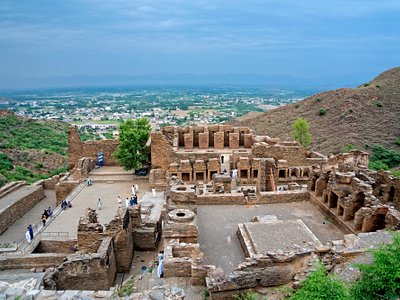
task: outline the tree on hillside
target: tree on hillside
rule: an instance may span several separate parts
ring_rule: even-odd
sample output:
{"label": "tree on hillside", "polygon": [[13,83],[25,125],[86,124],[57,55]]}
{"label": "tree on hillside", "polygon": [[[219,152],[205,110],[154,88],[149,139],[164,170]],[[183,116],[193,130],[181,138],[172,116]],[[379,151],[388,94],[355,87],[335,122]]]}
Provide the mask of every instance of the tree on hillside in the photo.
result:
{"label": "tree on hillside", "polygon": [[149,156],[149,150],[146,144],[148,140],[150,135],[151,127],[148,119],[144,118],[138,118],[140,119],[132,120],[130,119],[124,122],[120,125],[119,134],[119,146],[117,150],[114,154],[114,156],[117,160],[124,168],[126,170],[138,169],[148,162]]}
{"label": "tree on hillside", "polygon": [[307,120],[301,117],[296,119],[292,126],[292,134],[293,138],[301,144],[304,148],[308,149],[311,144],[311,139],[312,139],[311,135],[309,131],[309,125]]}

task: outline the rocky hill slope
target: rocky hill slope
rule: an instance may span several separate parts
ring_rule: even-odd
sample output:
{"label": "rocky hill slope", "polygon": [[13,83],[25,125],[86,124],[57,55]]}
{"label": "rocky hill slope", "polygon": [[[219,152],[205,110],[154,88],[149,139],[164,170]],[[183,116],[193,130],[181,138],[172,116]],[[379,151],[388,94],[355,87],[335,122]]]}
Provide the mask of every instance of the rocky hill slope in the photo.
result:
{"label": "rocky hill slope", "polygon": [[299,116],[308,120],[313,140],[311,148],[326,154],[339,152],[342,148],[351,144],[360,149],[370,150],[372,145],[380,144],[386,147],[399,150],[399,146],[395,144],[395,140],[400,137],[400,66],[384,72],[371,81],[353,89],[345,88],[320,93],[298,102],[263,113],[231,120],[229,124],[247,126],[255,130],[259,134],[286,139],[291,139],[292,125]]}

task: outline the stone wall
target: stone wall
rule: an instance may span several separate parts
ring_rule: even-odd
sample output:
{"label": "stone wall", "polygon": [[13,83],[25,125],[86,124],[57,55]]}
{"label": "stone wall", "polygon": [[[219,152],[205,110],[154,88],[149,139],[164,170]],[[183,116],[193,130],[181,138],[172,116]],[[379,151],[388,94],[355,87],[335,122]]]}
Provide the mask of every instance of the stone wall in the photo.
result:
{"label": "stone wall", "polygon": [[114,237],[114,245],[117,267],[118,272],[129,273],[131,265],[134,252],[133,246],[132,233],[132,225],[131,218],[127,209],[122,209],[120,208],[117,213],[113,220],[109,223],[105,225],[106,229],[104,233],[106,235]]}
{"label": "stone wall", "polygon": [[59,174],[47,179],[43,180],[43,185],[44,189],[49,190],[55,190],[55,187],[56,185],[60,180],[63,176],[65,174]]}
{"label": "stone wall", "polygon": [[72,289],[79,290],[108,290],[113,284],[115,280],[117,271],[116,260],[114,253],[113,237],[104,237],[104,238],[98,249],[97,253],[87,254],[72,254],[68,256],[68,260],[58,267],[55,272],[50,275],[49,278],[45,278],[45,284],[49,287],[54,287],[58,290]]}
{"label": "stone wall", "polygon": [[280,254],[274,253],[263,255],[253,259],[249,259],[245,262],[239,265],[239,267],[227,276],[219,269],[210,270],[206,279],[207,286],[211,294],[211,299],[226,299],[226,292],[253,288],[276,286],[291,282],[295,274],[299,272],[311,256],[311,250],[306,250],[302,251]]}
{"label": "stone wall", "polygon": [[106,166],[114,166],[119,165],[113,157],[113,153],[118,149],[119,141],[113,140],[108,140],[92,141],[82,142],[79,136],[78,130],[76,126],[70,126],[68,133],[68,160],[70,169],[74,168],[74,167],[78,162],[80,158],[84,157],[88,157],[97,163],[97,153],[101,151],[103,154],[103,164]]}
{"label": "stone wall", "polygon": [[41,240],[37,246],[34,250],[33,253],[65,253],[63,254],[69,253],[73,253],[73,247],[76,245],[77,241],[75,240],[65,240],[61,241],[57,240]]}
{"label": "stone wall", "polygon": [[64,259],[65,261],[66,254],[58,253],[47,253],[43,254],[32,254],[21,257],[8,257],[0,260],[0,270],[15,270],[20,269],[45,268],[56,267],[63,263]]}
{"label": "stone wall", "polygon": [[176,160],[173,150],[172,146],[165,136],[159,132],[152,132],[151,135],[151,162],[152,168],[160,168],[164,170],[167,170],[172,162]]}
{"label": "stone wall", "polygon": [[58,206],[74,189],[78,186],[80,182],[76,180],[68,180],[70,175],[68,172],[64,177],[62,177],[60,181],[55,185],[56,201],[56,205]]}
{"label": "stone wall", "polygon": [[310,199],[309,192],[305,190],[297,190],[293,191],[289,191],[269,192],[261,192],[257,195],[258,197],[258,204],[282,203],[297,202],[303,201],[307,201]]}
{"label": "stone wall", "polygon": [[376,188],[374,189],[373,194],[375,196],[383,203],[389,203],[394,205],[396,209],[400,210],[400,177],[394,177],[390,172],[384,171],[378,171],[375,178],[375,184]]}
{"label": "stone wall", "polygon": [[[22,197],[18,199],[13,199],[12,203],[0,211],[0,234],[2,233],[17,220],[23,216],[28,212],[38,203],[45,197],[44,189],[42,185],[33,185],[29,186],[21,186],[20,189],[25,190]],[[11,197],[10,193],[7,197]],[[1,197],[0,201],[2,201]]]}

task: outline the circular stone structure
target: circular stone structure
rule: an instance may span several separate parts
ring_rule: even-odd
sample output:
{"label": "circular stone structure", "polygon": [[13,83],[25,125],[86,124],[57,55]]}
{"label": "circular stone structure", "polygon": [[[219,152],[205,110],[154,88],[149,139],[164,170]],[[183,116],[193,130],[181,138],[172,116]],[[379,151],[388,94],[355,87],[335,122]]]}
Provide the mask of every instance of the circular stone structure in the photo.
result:
{"label": "circular stone structure", "polygon": [[185,223],[190,222],[194,219],[195,215],[195,214],[193,211],[185,209],[175,209],[168,213],[168,216],[170,220],[178,223]]}

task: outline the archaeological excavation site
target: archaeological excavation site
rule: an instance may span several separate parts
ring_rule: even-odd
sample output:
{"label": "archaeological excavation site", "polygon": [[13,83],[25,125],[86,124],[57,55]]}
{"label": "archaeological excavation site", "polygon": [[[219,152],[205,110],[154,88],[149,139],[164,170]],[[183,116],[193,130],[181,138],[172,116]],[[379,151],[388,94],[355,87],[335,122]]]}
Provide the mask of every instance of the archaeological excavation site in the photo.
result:
{"label": "archaeological excavation site", "polygon": [[[257,135],[249,128],[224,125],[190,127],[167,126],[151,133],[149,144],[151,149],[148,175],[142,176],[122,169],[113,157],[119,141],[109,140],[82,142],[75,127],[69,128],[69,172],[31,185],[21,182],[8,183],[0,191],[0,269],[1,293],[25,299],[229,299],[250,289],[267,295],[277,287],[297,287],[315,267],[316,261],[321,261],[329,271],[346,280],[358,275],[353,263],[368,260],[368,250],[391,241],[389,230],[400,230],[400,179],[384,171],[368,170],[369,154],[358,150],[327,157],[319,153],[305,150],[299,143]],[[49,206],[54,210],[44,227],[39,219],[41,212]],[[24,237],[28,224],[34,225],[33,238],[29,243]],[[138,203],[129,203],[134,185],[138,195]],[[103,153],[103,167],[98,167],[98,152]],[[162,251],[163,275],[159,275],[160,251]]]}

